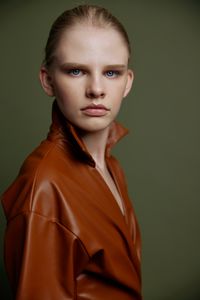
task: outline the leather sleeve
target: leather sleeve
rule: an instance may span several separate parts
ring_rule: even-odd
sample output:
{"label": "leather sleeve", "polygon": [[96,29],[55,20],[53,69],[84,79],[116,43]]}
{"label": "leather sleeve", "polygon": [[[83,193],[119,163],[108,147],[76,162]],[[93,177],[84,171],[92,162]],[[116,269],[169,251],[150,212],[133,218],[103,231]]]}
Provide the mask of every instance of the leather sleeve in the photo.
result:
{"label": "leather sleeve", "polygon": [[21,214],[9,221],[7,228],[5,239],[5,258],[7,271],[14,293],[14,299],[19,300],[43,300],[47,299],[52,300],[76,299],[76,279],[87,262],[89,257],[82,243],[70,230],[53,220],[49,220],[45,217],[32,212]]}

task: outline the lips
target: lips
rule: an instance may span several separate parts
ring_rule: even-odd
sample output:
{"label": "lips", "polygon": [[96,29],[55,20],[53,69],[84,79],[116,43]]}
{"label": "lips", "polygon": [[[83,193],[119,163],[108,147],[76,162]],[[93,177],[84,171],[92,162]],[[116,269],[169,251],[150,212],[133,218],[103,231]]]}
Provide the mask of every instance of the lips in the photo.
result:
{"label": "lips", "polygon": [[106,115],[107,113],[110,109],[109,109],[103,105],[102,104],[94,105],[96,104],[91,104],[87,106],[81,109],[81,110],[85,115],[90,116],[94,116],[98,117]]}

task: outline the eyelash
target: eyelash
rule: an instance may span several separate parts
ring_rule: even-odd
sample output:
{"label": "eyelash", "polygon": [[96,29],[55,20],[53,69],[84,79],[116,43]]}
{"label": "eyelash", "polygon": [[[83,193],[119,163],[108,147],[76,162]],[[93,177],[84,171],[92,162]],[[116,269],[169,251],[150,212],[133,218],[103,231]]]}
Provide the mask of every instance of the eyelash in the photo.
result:
{"label": "eyelash", "polygon": [[[119,76],[120,74],[120,72],[116,70],[110,70],[106,71],[108,78],[110,77],[111,78],[115,78]],[[115,76],[108,76],[108,73],[111,73]]]}
{"label": "eyelash", "polygon": [[[81,71],[84,75],[84,72],[81,70],[77,68],[78,69],[71,69],[67,70],[67,74],[71,75],[75,77],[78,77],[80,74]],[[79,71],[79,74],[73,74],[75,73],[72,73],[76,71]]]}
{"label": "eyelash", "polygon": [[[72,69],[67,70],[67,74],[68,74],[74,77],[79,77],[79,76],[84,74],[87,73],[83,70],[76,68]],[[106,77],[111,78],[115,78],[119,76],[121,74],[120,71],[114,70],[109,70],[105,72]],[[108,76],[108,73],[112,73],[111,77],[109,74]],[[78,71],[78,74],[75,74],[76,71]]]}

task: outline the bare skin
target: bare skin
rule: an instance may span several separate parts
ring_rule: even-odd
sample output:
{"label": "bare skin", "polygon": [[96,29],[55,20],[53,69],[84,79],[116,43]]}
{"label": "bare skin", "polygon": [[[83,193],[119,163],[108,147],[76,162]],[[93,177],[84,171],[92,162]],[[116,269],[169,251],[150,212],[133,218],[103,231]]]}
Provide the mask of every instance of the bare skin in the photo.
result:
{"label": "bare skin", "polygon": [[[119,206],[121,210],[122,214],[124,214],[124,210],[121,197],[119,192],[113,179],[109,171],[105,161],[105,149],[107,140],[108,132],[105,131],[96,133],[96,138],[95,136],[94,138],[94,133],[90,135],[88,134],[82,137],[83,140],[89,152],[95,161],[96,165],[96,169],[100,174],[103,178],[113,195]],[[95,138],[96,142],[94,144],[94,139]]]}
{"label": "bare skin", "polygon": [[124,216],[124,209],[122,204],[122,200],[120,194],[112,177],[106,165],[106,163],[103,169],[100,169],[97,164],[96,167],[97,170],[101,175],[105,181],[112,193],[121,210],[121,211]]}

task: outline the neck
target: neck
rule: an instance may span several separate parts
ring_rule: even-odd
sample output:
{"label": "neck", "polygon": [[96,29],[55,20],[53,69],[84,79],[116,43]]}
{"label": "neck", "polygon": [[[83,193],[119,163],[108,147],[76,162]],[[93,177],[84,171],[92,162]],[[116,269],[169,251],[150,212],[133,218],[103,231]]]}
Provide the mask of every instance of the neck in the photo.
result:
{"label": "neck", "polygon": [[89,153],[90,153],[94,160],[96,164],[96,166],[100,168],[100,169],[104,169],[105,167],[105,152],[108,136],[109,132],[109,128],[105,129],[107,130],[102,130],[102,131],[86,133],[82,134],[82,139]]}

